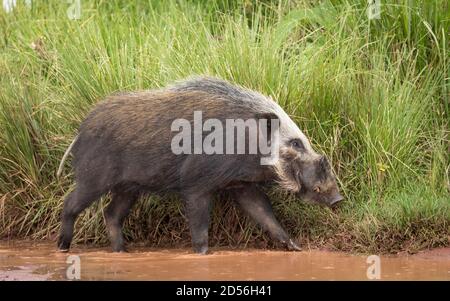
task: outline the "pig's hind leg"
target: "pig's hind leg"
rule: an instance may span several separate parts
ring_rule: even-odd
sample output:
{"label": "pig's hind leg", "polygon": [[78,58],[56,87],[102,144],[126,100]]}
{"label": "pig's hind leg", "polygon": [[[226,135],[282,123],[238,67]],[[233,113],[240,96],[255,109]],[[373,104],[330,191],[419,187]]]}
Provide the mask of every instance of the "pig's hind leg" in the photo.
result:
{"label": "pig's hind leg", "polygon": [[105,218],[108,232],[113,252],[126,252],[122,230],[123,223],[125,219],[128,215],[132,207],[138,198],[139,194],[133,191],[128,191],[125,189],[114,189],[112,192],[112,199],[108,206],[106,207],[105,212]]}
{"label": "pig's hind leg", "polygon": [[66,252],[69,250],[70,246],[73,236],[74,224],[78,216],[82,211],[88,207],[95,201],[99,199],[102,193],[98,191],[91,191],[89,188],[82,184],[78,184],[74,190],[65,199],[62,213],[61,218],[61,224],[60,235],[57,242],[58,247],[61,252]]}
{"label": "pig's hind leg", "polygon": [[262,191],[254,184],[250,184],[245,186],[234,189],[233,192],[234,199],[238,202],[243,210],[253,219],[262,226],[264,230],[268,231],[273,238],[276,239],[282,243],[290,250],[301,250],[301,248],[295,244],[276,219],[270,201],[265,193]]}

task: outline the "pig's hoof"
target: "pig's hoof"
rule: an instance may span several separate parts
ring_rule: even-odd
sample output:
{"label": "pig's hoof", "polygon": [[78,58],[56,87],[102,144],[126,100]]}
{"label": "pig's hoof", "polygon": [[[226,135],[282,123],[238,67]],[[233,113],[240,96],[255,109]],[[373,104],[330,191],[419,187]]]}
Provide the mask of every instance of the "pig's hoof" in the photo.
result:
{"label": "pig's hoof", "polygon": [[287,249],[290,251],[302,251],[302,250],[295,242],[294,243],[292,239],[290,239],[287,244]]}
{"label": "pig's hoof", "polygon": [[194,252],[200,255],[205,255],[209,254],[209,251],[207,246],[202,246],[204,247],[196,247],[194,248]]}
{"label": "pig's hoof", "polygon": [[124,245],[112,245],[112,252],[117,253],[127,253],[128,251],[125,247]]}
{"label": "pig's hoof", "polygon": [[59,252],[66,253],[69,251],[70,247],[70,243],[65,242],[64,240],[59,240],[61,241],[58,241],[57,245]]}
{"label": "pig's hoof", "polygon": [[128,253],[128,250],[124,248],[115,249],[115,248],[111,251],[114,253]]}

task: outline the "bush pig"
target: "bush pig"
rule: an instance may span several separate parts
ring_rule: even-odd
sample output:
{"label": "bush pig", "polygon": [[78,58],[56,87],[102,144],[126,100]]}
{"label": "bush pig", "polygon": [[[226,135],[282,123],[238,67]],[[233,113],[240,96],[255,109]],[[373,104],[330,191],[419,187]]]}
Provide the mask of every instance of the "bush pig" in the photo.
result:
{"label": "bush pig", "polygon": [[[110,96],[95,106],[81,125],[77,136],[66,152],[58,170],[59,175],[68,154],[72,153],[76,187],[64,200],[61,230],[57,245],[62,252],[70,248],[75,220],[82,211],[104,194],[111,193],[111,201],[105,211],[105,218],[113,251],[125,251],[122,229],[123,221],[140,195],[175,193],[182,198],[190,229],[193,248],[196,253],[205,254],[208,249],[208,230],[211,204],[214,194],[223,191],[229,193],[245,212],[266,230],[275,239],[282,243],[290,250],[300,250],[299,246],[292,240],[274,216],[270,201],[261,188],[271,183],[296,194],[302,199],[331,206],[342,200],[336,181],[326,158],[314,151],[308,139],[280,106],[269,97],[220,79],[209,77],[195,77],[174,84],[164,89],[116,94]],[[264,132],[268,142],[278,153],[273,164],[261,164],[263,155],[259,153],[206,153],[194,147],[193,153],[174,151],[174,139],[179,129],[174,124],[174,120],[185,120],[188,127],[195,126],[195,114],[200,112],[203,120],[217,120],[224,123],[230,120],[267,120],[265,128],[258,127],[260,133]],[[198,137],[188,136],[186,150],[192,149],[188,143],[191,138],[198,144]],[[206,127],[206,121],[202,129],[212,131],[213,127]],[[200,138],[200,145],[206,137],[204,132]],[[231,142],[237,143],[233,133]],[[276,136],[272,124],[276,125]],[[253,143],[246,137],[246,143]]]}

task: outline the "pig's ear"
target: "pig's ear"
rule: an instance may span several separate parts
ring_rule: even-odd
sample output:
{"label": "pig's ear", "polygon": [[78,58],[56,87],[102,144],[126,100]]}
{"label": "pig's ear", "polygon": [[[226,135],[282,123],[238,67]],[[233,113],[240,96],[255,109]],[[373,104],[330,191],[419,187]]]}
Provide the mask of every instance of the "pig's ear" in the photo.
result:
{"label": "pig's ear", "polygon": [[325,156],[322,156],[320,159],[319,164],[320,162],[321,169],[325,172],[330,170],[331,168],[327,159]]}
{"label": "pig's ear", "polygon": [[327,159],[325,156],[322,156],[319,161],[318,176],[323,180],[325,180],[331,169],[331,168]]}
{"label": "pig's ear", "polygon": [[[263,123],[259,122],[261,120],[266,120],[266,127],[264,128],[260,128],[261,131],[263,131],[265,137],[268,137],[269,142],[272,137],[273,137],[273,133],[271,133],[275,130],[278,130],[279,126],[279,117],[274,113],[269,112],[267,113],[260,113],[256,115],[256,118],[258,122],[260,127]],[[278,128],[273,128],[272,124],[272,120],[276,123]]]}

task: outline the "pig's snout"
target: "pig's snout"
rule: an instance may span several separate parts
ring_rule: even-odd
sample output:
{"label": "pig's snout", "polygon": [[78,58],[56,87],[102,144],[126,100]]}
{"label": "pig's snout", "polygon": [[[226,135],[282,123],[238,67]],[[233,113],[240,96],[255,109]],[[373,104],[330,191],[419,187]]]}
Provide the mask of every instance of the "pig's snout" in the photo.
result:
{"label": "pig's snout", "polygon": [[344,200],[344,197],[340,194],[339,193],[337,194],[333,197],[329,203],[329,206],[332,207],[336,207],[338,204],[339,203],[343,200]]}

